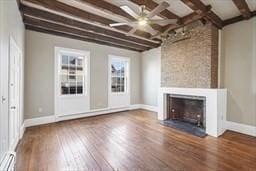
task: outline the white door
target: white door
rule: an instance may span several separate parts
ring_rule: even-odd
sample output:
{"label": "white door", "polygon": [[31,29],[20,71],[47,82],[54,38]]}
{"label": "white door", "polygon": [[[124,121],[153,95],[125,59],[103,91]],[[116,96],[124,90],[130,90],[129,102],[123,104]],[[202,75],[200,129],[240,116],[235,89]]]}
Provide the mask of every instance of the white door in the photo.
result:
{"label": "white door", "polygon": [[20,72],[21,60],[21,52],[20,50],[13,39],[11,37],[10,42],[10,49],[9,56],[10,54],[9,77],[9,144],[10,150],[14,150],[17,144],[19,139],[20,119],[20,91],[21,76]]}
{"label": "white door", "polygon": [[109,92],[108,105],[110,108],[114,108],[127,107],[130,105],[130,73],[129,64],[130,66],[129,58],[116,56],[112,55],[109,55]]}
{"label": "white door", "polygon": [[55,113],[56,117],[65,115],[78,114],[90,111],[90,94],[89,80],[90,82],[89,75],[90,53],[87,51],[85,51],[56,47],[55,50]]}

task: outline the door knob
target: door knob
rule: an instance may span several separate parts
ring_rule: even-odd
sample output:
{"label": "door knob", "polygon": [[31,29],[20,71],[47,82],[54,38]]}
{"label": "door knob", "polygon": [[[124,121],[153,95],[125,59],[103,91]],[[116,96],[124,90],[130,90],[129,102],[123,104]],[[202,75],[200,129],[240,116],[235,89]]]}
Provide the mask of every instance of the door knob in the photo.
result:
{"label": "door knob", "polygon": [[2,103],[6,101],[7,100],[3,95],[2,98]]}
{"label": "door knob", "polygon": [[16,107],[14,106],[9,107],[12,109],[16,109]]}

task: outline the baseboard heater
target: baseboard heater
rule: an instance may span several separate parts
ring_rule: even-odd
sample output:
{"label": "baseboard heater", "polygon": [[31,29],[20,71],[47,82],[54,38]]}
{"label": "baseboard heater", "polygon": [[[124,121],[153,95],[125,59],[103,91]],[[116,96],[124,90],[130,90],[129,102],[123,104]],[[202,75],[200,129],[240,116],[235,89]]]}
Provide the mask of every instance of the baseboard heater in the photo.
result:
{"label": "baseboard heater", "polygon": [[14,171],[15,169],[16,157],[16,153],[14,152],[8,152],[5,157],[1,164],[0,165],[0,171]]}

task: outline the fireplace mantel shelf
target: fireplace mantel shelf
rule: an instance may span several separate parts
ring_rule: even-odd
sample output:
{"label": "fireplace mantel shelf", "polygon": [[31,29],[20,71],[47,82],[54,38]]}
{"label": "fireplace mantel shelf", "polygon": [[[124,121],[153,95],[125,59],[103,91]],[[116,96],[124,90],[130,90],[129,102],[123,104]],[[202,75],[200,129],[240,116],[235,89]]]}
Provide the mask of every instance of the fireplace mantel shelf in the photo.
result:
{"label": "fireplace mantel shelf", "polygon": [[225,130],[226,112],[226,107],[227,89],[215,89],[193,88],[181,88],[165,87],[161,87],[159,90],[158,105],[159,109],[158,110],[158,118],[159,120],[163,120],[167,119],[167,117],[166,96],[169,94],[185,95],[192,96],[202,96],[206,98],[206,133],[212,136],[217,137],[221,135]]}

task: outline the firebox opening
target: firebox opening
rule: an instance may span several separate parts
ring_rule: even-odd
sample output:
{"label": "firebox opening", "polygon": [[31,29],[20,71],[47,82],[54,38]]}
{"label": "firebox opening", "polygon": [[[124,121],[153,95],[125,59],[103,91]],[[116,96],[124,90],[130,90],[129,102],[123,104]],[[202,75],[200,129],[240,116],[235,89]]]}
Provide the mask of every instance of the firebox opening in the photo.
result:
{"label": "firebox opening", "polygon": [[192,134],[202,137],[206,136],[207,134],[205,133],[206,123],[205,118],[206,120],[205,112],[206,108],[205,107],[206,98],[201,96],[178,95],[172,94],[167,94],[166,105],[167,103],[167,119],[162,123],[167,126],[173,127]]}
{"label": "firebox opening", "polygon": [[168,115],[168,119],[174,120],[178,120],[190,123],[202,128],[205,128],[205,97],[194,96],[168,95],[167,98],[167,107],[168,107],[167,111]]}

